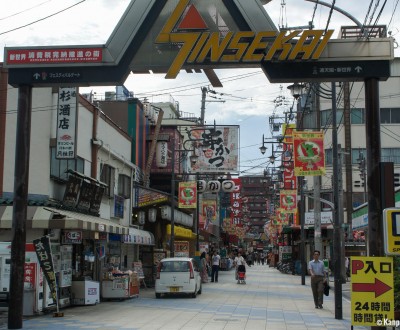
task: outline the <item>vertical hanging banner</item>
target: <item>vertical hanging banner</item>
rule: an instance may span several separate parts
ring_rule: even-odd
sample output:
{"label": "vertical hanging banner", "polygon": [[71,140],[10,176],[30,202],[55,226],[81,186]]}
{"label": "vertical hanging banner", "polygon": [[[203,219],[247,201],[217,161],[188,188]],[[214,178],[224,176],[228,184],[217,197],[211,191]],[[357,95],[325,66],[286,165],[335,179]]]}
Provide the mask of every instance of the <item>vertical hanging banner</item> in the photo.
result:
{"label": "vertical hanging banner", "polygon": [[214,200],[203,200],[202,205],[202,213],[203,217],[205,220],[204,226],[204,230],[208,230],[210,225],[216,222],[216,209],[217,211],[216,205],[216,201]]}
{"label": "vertical hanging banner", "polygon": [[296,176],[317,176],[325,174],[325,158],[324,149],[323,132],[299,131],[293,132],[294,154],[294,170]]}
{"label": "vertical hanging banner", "polygon": [[179,208],[196,208],[197,206],[197,184],[196,180],[191,182],[179,182]]}
{"label": "vertical hanging banner", "polygon": [[289,190],[293,189],[297,189],[297,179],[294,173],[294,168],[293,145],[293,133],[295,130],[295,124],[282,124],[283,145],[283,152],[281,158],[281,162],[283,166],[283,180],[284,188]]}
{"label": "vertical hanging banner", "polygon": [[57,127],[56,150],[56,159],[74,159],[76,155],[76,140],[77,96],[77,88],[69,87],[63,87],[59,89],[57,113]]}
{"label": "vertical hanging banner", "polygon": [[241,180],[242,179],[238,178],[237,179],[233,179],[233,180],[235,184],[235,189],[234,191],[230,193],[231,205],[231,223],[235,225],[241,225],[242,223],[242,198],[240,193],[241,189]]}
{"label": "vertical hanging banner", "polygon": [[297,191],[295,190],[281,190],[280,193],[280,202],[281,212],[286,213],[296,213],[297,207]]}
{"label": "vertical hanging banner", "polygon": [[50,243],[50,236],[44,236],[39,239],[33,240],[33,244],[37,255],[40,266],[42,269],[45,277],[47,281],[50,288],[51,294],[54,302],[57,303],[57,287],[52,256],[51,252]]}

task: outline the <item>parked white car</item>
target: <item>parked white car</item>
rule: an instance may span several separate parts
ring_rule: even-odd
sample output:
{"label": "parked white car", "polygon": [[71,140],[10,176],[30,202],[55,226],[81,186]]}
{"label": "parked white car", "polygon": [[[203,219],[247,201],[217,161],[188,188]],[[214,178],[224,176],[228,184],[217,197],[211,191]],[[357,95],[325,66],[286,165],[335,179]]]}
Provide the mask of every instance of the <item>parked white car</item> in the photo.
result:
{"label": "parked white car", "polygon": [[175,257],[173,258],[166,258],[161,260],[158,266],[156,278],[155,291],[156,298],[160,298],[162,294],[178,294],[185,293],[189,294],[195,299],[197,294],[201,294],[202,290],[201,276],[200,275],[198,266],[195,260],[191,258],[181,257]]}

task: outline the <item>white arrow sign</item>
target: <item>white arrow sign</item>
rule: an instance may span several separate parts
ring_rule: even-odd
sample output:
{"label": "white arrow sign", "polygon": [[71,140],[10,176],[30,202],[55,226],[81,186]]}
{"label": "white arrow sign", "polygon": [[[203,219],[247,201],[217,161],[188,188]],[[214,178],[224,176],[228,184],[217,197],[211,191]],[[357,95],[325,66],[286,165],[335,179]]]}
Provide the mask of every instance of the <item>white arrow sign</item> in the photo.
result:
{"label": "white arrow sign", "polygon": [[358,66],[354,69],[358,72],[356,73],[360,73],[363,69],[359,66]]}

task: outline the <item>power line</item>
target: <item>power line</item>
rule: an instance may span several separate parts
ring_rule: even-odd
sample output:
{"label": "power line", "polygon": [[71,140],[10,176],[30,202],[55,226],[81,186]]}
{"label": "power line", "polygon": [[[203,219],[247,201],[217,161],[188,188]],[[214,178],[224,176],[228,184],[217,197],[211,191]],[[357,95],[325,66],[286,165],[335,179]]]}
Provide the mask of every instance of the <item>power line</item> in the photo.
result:
{"label": "power line", "polygon": [[10,15],[8,16],[7,16],[0,18],[0,21],[3,20],[19,15],[25,12],[29,11],[33,9],[41,6],[46,3],[50,2],[53,0],[50,0],[46,1],[34,6],[18,12]]}
{"label": "power line", "polygon": [[87,0],[81,0],[81,1],[68,7],[52,14],[37,20],[10,30],[2,32],[0,32],[0,35],[2,35],[18,30],[34,24],[47,19],[54,16],[59,14],[72,8],[86,1]]}

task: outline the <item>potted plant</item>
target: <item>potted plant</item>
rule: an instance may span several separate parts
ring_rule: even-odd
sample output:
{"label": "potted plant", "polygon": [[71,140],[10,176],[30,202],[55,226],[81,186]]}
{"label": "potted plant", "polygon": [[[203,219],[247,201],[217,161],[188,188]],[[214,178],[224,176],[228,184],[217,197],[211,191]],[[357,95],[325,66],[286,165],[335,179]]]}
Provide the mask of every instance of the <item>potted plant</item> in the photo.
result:
{"label": "potted plant", "polygon": [[393,285],[394,291],[394,315],[396,320],[400,320],[400,256],[394,256],[393,261],[394,267],[394,287]]}

